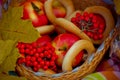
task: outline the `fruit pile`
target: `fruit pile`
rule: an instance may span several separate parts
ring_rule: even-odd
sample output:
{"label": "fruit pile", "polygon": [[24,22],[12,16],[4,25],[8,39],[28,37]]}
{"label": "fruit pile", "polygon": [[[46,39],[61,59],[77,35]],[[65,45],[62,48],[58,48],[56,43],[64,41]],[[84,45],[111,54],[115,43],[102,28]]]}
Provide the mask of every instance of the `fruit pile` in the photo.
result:
{"label": "fruit pile", "polygon": [[[80,38],[75,35],[68,33],[63,33],[65,34],[61,34],[57,36],[51,41],[51,40],[50,36],[46,35],[43,36],[39,38],[34,42],[30,43],[26,43],[20,42],[18,43],[17,47],[19,50],[19,54],[20,52],[21,56],[18,60],[17,63],[19,64],[23,64],[27,67],[31,67],[33,71],[37,72],[38,71],[42,69],[44,70],[48,70],[48,69],[52,70],[56,72],[58,72],[58,68],[60,68],[62,66],[63,60],[65,56],[66,53],[73,44],[80,39]],[[76,57],[72,63],[73,68],[74,67],[78,65],[82,60],[83,54],[84,56],[84,51],[81,51]]]}
{"label": "fruit pile", "polygon": [[83,11],[75,12],[74,5],[73,5],[71,0],[68,0],[70,2],[67,2],[67,0],[43,0],[37,1],[39,0],[27,0],[23,2],[20,6],[23,6],[23,16],[20,18],[23,20],[30,20],[34,29],[39,32],[40,36],[37,40],[32,42],[32,43],[19,42],[17,46],[21,55],[22,56],[18,59],[17,64],[21,64],[31,68],[32,70],[36,72],[41,70],[45,71],[49,69],[55,72],[70,71],[74,68],[78,66],[83,64],[83,63],[86,59],[85,57],[90,55],[94,53],[96,50],[94,45],[98,44],[99,45],[103,42],[108,35],[111,30],[114,26],[114,20],[112,15],[110,11],[106,8],[102,6],[97,6],[89,7]]}
{"label": "fruit pile", "polygon": [[[45,0],[41,1],[42,2],[35,0],[29,0],[25,1],[25,2],[21,4],[24,8],[23,9],[23,14],[22,19],[25,20],[30,19],[31,20],[34,27],[37,27],[45,25],[49,23],[48,19],[44,10],[44,4]],[[61,7],[62,5],[59,3],[57,2],[59,1],[55,1],[53,5],[53,11],[55,16],[56,14],[56,17],[65,17],[66,11],[65,12],[65,8]]]}

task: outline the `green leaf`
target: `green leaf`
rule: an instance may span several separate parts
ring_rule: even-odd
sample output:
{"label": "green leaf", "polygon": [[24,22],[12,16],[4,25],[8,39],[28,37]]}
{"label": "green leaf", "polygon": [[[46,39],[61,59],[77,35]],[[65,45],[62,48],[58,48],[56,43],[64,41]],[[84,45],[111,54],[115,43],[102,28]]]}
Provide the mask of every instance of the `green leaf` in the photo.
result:
{"label": "green leaf", "polygon": [[34,28],[30,20],[22,20],[21,17],[23,13],[23,7],[9,7],[8,11],[4,12],[4,14],[2,16],[2,20],[0,22],[0,37],[4,40],[10,39],[15,40],[17,40],[21,42],[25,42],[30,43],[34,41],[39,37],[40,37],[40,35],[38,31]]}
{"label": "green leaf", "polygon": [[6,74],[0,73],[0,80],[28,80],[24,77],[12,76]]}
{"label": "green leaf", "polygon": [[8,57],[7,55],[7,57],[3,62],[0,67],[0,72],[4,72],[4,73],[8,74],[8,71],[15,71],[16,64],[17,60],[20,56],[20,55],[17,48],[14,48],[14,49]]}
{"label": "green leaf", "polygon": [[15,47],[16,43],[16,41],[10,40],[5,40],[7,41],[0,40],[0,66],[2,64],[5,59],[9,56],[12,51],[13,47]]}

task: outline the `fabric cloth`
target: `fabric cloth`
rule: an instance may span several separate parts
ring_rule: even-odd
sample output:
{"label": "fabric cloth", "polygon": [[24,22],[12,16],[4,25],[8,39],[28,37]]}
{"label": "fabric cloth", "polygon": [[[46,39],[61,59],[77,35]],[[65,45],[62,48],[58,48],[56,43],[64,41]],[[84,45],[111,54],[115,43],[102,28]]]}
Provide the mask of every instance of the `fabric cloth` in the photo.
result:
{"label": "fabric cloth", "polygon": [[86,76],[81,80],[120,80],[120,72],[116,71],[100,71],[102,72],[97,72]]}
{"label": "fabric cloth", "polygon": [[93,73],[84,77],[82,80],[120,80],[120,60],[115,54],[111,54],[113,55],[108,59],[106,59],[102,60],[102,61],[98,66],[95,73]]}

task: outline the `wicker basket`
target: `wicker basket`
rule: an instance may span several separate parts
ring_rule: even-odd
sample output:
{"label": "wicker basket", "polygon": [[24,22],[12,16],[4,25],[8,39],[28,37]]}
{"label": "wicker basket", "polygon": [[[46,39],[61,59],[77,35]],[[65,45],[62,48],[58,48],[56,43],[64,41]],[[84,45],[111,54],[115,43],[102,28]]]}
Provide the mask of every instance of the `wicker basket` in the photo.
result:
{"label": "wicker basket", "polygon": [[94,72],[95,69],[102,59],[105,54],[105,53],[108,49],[112,41],[117,34],[119,30],[120,29],[115,28],[111,33],[109,37],[107,38],[106,39],[97,50],[95,54],[93,54],[90,56],[89,57],[83,65],[74,69],[74,70],[67,72],[60,73],[51,75],[48,75],[40,72],[36,73],[30,70],[24,66],[22,65],[18,65],[17,63],[16,69],[19,75],[24,76],[30,80],[79,80],[83,77],[93,72]]}
{"label": "wicker basket", "polygon": [[[65,72],[54,74],[51,75],[40,72],[34,72],[31,70],[22,65],[17,64],[16,69],[16,70],[20,76],[23,76],[30,80],[79,80],[83,78],[85,76],[95,71],[95,70],[97,66],[100,62],[108,49],[112,41],[117,34],[119,30],[118,28],[120,27],[117,25],[116,25],[115,29],[111,31],[110,35],[108,36],[104,42],[100,45],[95,54],[90,55],[87,59],[81,66],[77,67],[71,71],[67,72]],[[73,0],[73,2],[76,6],[75,7],[76,9],[80,9],[84,10],[85,8],[86,7],[94,5],[102,5],[108,7],[110,6],[105,4],[106,3],[101,2],[101,0],[90,0],[92,1],[86,0]],[[84,6],[85,2],[85,1],[89,1],[90,3],[87,4],[89,5]],[[75,4],[81,4],[79,3],[83,4],[83,6],[81,9],[82,4],[81,6]],[[80,2],[83,1],[82,3]]]}

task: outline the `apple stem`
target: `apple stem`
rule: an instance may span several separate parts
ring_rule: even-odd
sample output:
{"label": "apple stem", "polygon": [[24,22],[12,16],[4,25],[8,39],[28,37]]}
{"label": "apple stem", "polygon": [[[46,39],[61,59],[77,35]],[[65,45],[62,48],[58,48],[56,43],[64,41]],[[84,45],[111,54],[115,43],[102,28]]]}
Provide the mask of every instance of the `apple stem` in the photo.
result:
{"label": "apple stem", "polygon": [[40,9],[32,2],[31,3],[31,4],[33,8],[36,12],[40,12],[42,10]]}

